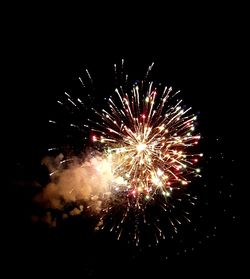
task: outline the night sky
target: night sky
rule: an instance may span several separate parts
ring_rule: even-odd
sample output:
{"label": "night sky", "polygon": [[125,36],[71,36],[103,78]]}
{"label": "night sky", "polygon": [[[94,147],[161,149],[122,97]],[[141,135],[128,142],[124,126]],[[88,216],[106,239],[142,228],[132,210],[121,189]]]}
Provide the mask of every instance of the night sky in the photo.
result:
{"label": "night sky", "polygon": [[[143,277],[149,274],[153,276],[196,276],[200,278],[208,274],[212,276],[222,275],[241,274],[243,265],[242,261],[243,241],[240,226],[240,195],[242,185],[238,184],[239,158],[236,148],[239,144],[237,125],[237,107],[240,102],[240,94],[237,90],[235,74],[237,59],[237,51],[238,33],[233,29],[234,23],[232,18],[219,9],[182,16],[168,18],[169,11],[164,14],[154,12],[142,18],[134,11],[129,14],[112,13],[96,14],[96,10],[85,7],[82,13],[77,13],[72,21],[66,14],[55,13],[41,14],[37,13],[16,19],[8,35],[8,59],[7,80],[8,86],[7,99],[2,107],[7,107],[8,179],[6,201],[6,250],[3,256],[10,267],[9,272],[16,271],[23,275],[38,274],[49,276],[53,273],[59,276],[67,272],[72,276],[76,275],[85,278],[136,276]],[[184,228],[188,236],[179,236],[171,242],[161,242],[158,247],[138,249],[122,241],[117,241],[113,235],[106,232],[98,234],[92,232],[93,218],[77,216],[52,229],[42,225],[35,225],[31,222],[34,206],[31,201],[36,192],[35,181],[45,185],[48,177],[46,171],[41,165],[41,160],[46,154],[51,137],[48,127],[48,120],[58,98],[66,91],[74,88],[75,81],[87,67],[91,73],[100,98],[113,88],[113,64],[119,62],[123,57],[126,61],[131,79],[141,79],[149,65],[154,61],[155,67],[154,77],[182,91],[182,98],[198,112],[199,128],[202,136],[201,147],[204,157],[201,166],[203,177],[200,184],[207,184],[198,191],[201,198],[194,213],[196,233]]]}

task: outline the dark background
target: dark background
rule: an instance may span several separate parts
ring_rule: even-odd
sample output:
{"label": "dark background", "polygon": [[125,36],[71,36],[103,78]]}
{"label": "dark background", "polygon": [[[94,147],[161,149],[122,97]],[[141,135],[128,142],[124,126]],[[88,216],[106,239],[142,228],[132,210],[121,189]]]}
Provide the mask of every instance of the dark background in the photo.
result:
{"label": "dark background", "polygon": [[[114,11],[112,6],[102,11],[102,7],[85,7],[74,12],[38,8],[31,12],[19,13],[18,9],[6,22],[6,57],[8,61],[6,70],[8,87],[2,107],[8,109],[5,115],[7,147],[8,183],[6,236],[4,240],[7,248],[4,256],[10,272],[17,269],[22,274],[39,274],[50,275],[51,270],[59,276],[68,270],[72,276],[78,273],[84,277],[90,276],[95,277],[105,276],[116,277],[152,274],[156,276],[162,275],[207,275],[241,273],[244,265],[242,261],[243,242],[240,227],[240,187],[237,183],[239,161],[236,149],[239,144],[237,122],[240,117],[237,110],[241,98],[236,79],[236,75],[240,60],[240,53],[239,49],[241,28],[234,7],[190,7],[176,10],[166,7],[159,8],[150,7],[146,13],[141,8],[129,7],[121,7]],[[46,154],[45,150],[48,142],[47,123],[56,98],[72,87],[73,82],[87,67],[99,88],[110,88],[113,79],[112,68],[121,58],[125,58],[132,77],[136,79],[142,78],[148,65],[154,60],[156,75],[160,79],[183,91],[184,99],[193,106],[194,110],[200,112],[201,132],[209,138],[210,146],[214,138],[222,138],[221,150],[226,154],[227,163],[213,168],[221,168],[221,173],[236,185],[232,192],[234,200],[228,205],[231,213],[229,217],[218,219],[220,229],[216,238],[189,256],[174,256],[169,260],[164,259],[163,253],[157,258],[157,251],[138,252],[132,251],[123,243],[116,242],[108,235],[96,237],[91,234],[87,220],[81,224],[78,219],[67,227],[52,231],[32,226],[30,222],[30,199],[32,195],[32,184],[35,179],[42,176],[40,166],[41,158]],[[233,158],[236,162],[233,172],[226,169]],[[208,180],[213,181],[213,171]],[[215,216],[214,211],[210,218]],[[233,215],[237,220],[233,221]]]}

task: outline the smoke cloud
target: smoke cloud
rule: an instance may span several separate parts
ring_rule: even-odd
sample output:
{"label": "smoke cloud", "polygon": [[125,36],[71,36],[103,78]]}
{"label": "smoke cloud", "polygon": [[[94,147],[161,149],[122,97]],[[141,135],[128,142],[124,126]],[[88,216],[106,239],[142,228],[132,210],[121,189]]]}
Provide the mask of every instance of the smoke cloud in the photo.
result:
{"label": "smoke cloud", "polygon": [[[110,185],[116,180],[113,175],[112,166],[108,158],[104,158],[99,155],[88,157],[82,164],[78,158],[72,158],[68,160],[63,160],[63,155],[60,154],[56,157],[46,157],[42,160],[42,164],[46,166],[50,172],[51,181],[45,187],[35,198],[35,201],[41,204],[47,208],[62,210],[69,203],[73,202],[84,201],[92,211],[98,213],[101,209],[102,202],[110,195]],[[74,215],[80,214],[83,210],[83,206],[81,206],[72,210],[69,214]]]}

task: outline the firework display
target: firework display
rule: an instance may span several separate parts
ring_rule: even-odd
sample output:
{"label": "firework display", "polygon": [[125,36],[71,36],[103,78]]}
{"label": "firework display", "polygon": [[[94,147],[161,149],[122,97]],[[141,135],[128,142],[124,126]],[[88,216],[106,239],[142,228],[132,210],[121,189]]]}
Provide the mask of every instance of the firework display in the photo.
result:
{"label": "firework display", "polygon": [[[91,107],[93,117],[88,117],[88,123],[81,118],[81,113],[86,107],[80,97],[74,98],[69,94],[65,93],[66,101],[56,101],[63,108],[67,104],[78,111],[77,121],[68,123],[70,127],[84,132],[92,151],[75,165],[70,164],[72,158],[60,158],[57,167],[50,168],[52,181],[47,188],[47,192],[53,192],[53,197],[57,197],[56,205],[62,197],[65,205],[68,201],[82,201],[87,202],[89,208],[94,208],[100,217],[95,229],[99,230],[105,228],[117,233],[119,239],[124,232],[138,244],[141,237],[141,225],[153,226],[153,236],[157,240],[165,235],[159,223],[155,221],[151,214],[152,208],[160,208],[161,212],[156,214],[164,214],[175,232],[182,219],[189,221],[188,212],[184,211],[180,215],[175,215],[176,202],[184,201],[193,204],[195,197],[185,192],[193,177],[200,177],[200,170],[197,166],[198,161],[203,155],[196,150],[201,136],[195,130],[197,117],[191,113],[191,108],[185,106],[179,96],[181,91],[175,91],[170,87],[156,84],[148,79],[153,63],[148,69],[145,79],[129,84],[127,75],[124,82],[120,83],[110,97],[106,98],[101,108]],[[90,73],[86,71],[89,83],[93,83]],[[60,194],[56,194],[54,189],[60,189]],[[50,120],[51,125],[58,121]],[[83,79],[79,78],[80,82],[84,85]],[[78,213],[83,213],[82,206]],[[133,230],[130,223],[134,224]],[[130,228],[125,228],[128,223]],[[59,187],[54,185],[59,183]]]}
{"label": "firework display", "polygon": [[105,146],[105,151],[110,158],[114,174],[123,178],[128,194],[132,196],[139,202],[141,197],[144,200],[148,200],[156,194],[169,195],[172,188],[178,185],[186,186],[190,181],[190,177],[200,172],[200,168],[194,168],[202,154],[194,154],[188,150],[199,142],[200,135],[193,135],[195,128],[194,123],[197,117],[193,115],[189,115],[190,108],[184,109],[181,107],[182,99],[175,104],[170,101],[172,88],[165,87],[162,94],[153,88],[153,83],[151,82],[148,87],[147,92],[145,97],[140,90],[139,84],[134,85],[131,91],[127,93],[116,89],[117,101],[109,97],[108,104],[108,110],[103,109],[101,113],[96,112],[102,120],[99,125],[99,129],[91,129],[98,134],[91,137],[94,142],[99,142]]}

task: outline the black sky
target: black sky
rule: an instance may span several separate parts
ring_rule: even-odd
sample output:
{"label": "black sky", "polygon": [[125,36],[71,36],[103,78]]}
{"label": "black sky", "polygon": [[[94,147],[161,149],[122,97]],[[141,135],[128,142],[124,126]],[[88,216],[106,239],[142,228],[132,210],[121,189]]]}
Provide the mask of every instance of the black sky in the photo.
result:
{"label": "black sky", "polygon": [[[19,189],[40,176],[40,162],[45,150],[48,137],[46,133],[47,119],[57,97],[71,88],[73,82],[87,66],[98,87],[109,88],[112,83],[112,66],[124,57],[133,78],[141,78],[149,64],[154,61],[157,78],[183,91],[184,98],[196,111],[200,112],[201,130],[212,139],[218,136],[224,140],[222,148],[229,161],[238,157],[235,147],[238,143],[235,128],[236,107],[239,103],[237,88],[235,71],[238,67],[239,53],[238,49],[240,29],[235,23],[235,18],[232,7],[197,7],[189,7],[190,12],[177,11],[173,14],[170,8],[149,9],[146,14],[142,9],[121,7],[112,13],[111,7],[102,12],[102,8],[97,9],[85,6],[76,13],[53,11],[36,7],[33,12],[14,15],[6,21],[7,47],[6,58],[8,59],[7,76],[8,89],[5,94],[6,100],[2,106],[7,108],[7,117],[8,164],[11,168],[10,196],[8,222],[6,226],[8,232],[6,257],[7,263],[20,270],[24,274],[30,274],[33,268],[49,276],[51,269],[58,274],[63,274],[66,270],[86,276],[98,277],[103,274],[113,277],[127,275],[154,273],[176,274],[201,275],[208,273],[212,275],[238,273],[241,269],[241,249],[239,225],[227,220],[222,222],[221,229],[216,239],[202,248],[191,256],[175,258],[160,262],[148,252],[136,258],[131,257],[130,250],[122,244],[114,242],[106,235],[96,238],[82,225],[77,221],[67,227],[51,232],[41,228],[33,228],[29,221],[29,201],[31,194]],[[239,209],[239,189],[234,192],[236,197],[232,206],[237,216]],[[237,174],[233,174],[231,179],[235,182]],[[224,165],[221,172],[227,173]],[[82,240],[85,231],[86,239]]]}

